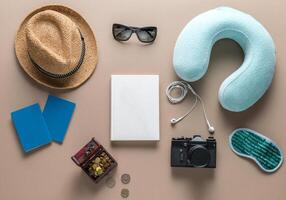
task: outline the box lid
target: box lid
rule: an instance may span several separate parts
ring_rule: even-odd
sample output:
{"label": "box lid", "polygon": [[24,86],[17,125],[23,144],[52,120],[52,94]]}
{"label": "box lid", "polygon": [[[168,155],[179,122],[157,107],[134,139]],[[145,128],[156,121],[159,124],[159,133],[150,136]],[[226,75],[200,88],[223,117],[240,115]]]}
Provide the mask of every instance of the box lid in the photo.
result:
{"label": "box lid", "polygon": [[83,147],[73,156],[72,155],[72,160],[79,166],[80,166],[87,161],[96,151],[97,153],[97,149],[101,147],[101,146],[98,142],[97,143],[93,137],[89,143],[88,143]]}

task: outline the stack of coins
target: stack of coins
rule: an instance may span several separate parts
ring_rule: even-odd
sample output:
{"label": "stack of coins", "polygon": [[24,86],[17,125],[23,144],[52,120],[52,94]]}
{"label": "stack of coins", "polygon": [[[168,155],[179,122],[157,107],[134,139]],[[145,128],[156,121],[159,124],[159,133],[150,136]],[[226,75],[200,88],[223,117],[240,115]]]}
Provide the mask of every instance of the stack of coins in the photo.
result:
{"label": "stack of coins", "polygon": [[102,152],[99,156],[95,157],[90,163],[88,168],[89,174],[95,177],[99,176],[105,172],[111,165],[112,163],[112,159],[104,152]]}

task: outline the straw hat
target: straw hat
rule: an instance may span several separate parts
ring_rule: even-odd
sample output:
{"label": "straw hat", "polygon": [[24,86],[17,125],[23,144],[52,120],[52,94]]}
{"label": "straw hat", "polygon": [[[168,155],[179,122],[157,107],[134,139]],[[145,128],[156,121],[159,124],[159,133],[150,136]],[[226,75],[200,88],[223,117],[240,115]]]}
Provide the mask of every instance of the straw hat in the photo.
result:
{"label": "straw hat", "polygon": [[15,45],[15,52],[21,67],[30,77],[42,85],[54,89],[71,89],[79,86],[85,82],[92,74],[98,61],[96,41],[91,29],[85,20],[76,12],[64,6],[56,5],[51,5],[37,9],[27,16],[21,24],[16,36]]}

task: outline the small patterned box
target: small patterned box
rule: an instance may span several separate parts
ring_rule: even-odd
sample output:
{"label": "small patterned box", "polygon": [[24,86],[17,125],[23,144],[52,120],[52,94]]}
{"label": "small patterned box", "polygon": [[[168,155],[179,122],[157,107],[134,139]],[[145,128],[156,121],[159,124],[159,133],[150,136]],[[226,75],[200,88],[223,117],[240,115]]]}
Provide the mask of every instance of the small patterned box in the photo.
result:
{"label": "small patterned box", "polygon": [[93,138],[92,138],[90,142],[88,143],[82,148],[73,156],[72,155],[72,160],[79,166],[80,166],[85,173],[96,183],[97,183],[110,172],[117,166],[117,162],[114,159],[106,150],[106,149]]}

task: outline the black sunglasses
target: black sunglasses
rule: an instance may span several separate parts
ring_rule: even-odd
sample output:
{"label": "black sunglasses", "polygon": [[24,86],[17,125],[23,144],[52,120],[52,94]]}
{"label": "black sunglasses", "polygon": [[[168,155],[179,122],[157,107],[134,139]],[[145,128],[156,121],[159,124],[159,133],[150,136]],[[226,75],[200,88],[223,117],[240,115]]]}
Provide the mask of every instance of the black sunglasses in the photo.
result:
{"label": "black sunglasses", "polygon": [[127,26],[120,24],[113,24],[112,28],[112,32],[115,40],[120,41],[125,41],[129,40],[132,34],[135,33],[136,33],[138,40],[144,43],[150,43],[154,42],[155,39],[157,34],[157,27],[150,26],[148,27],[143,27],[139,28],[137,27]]}

